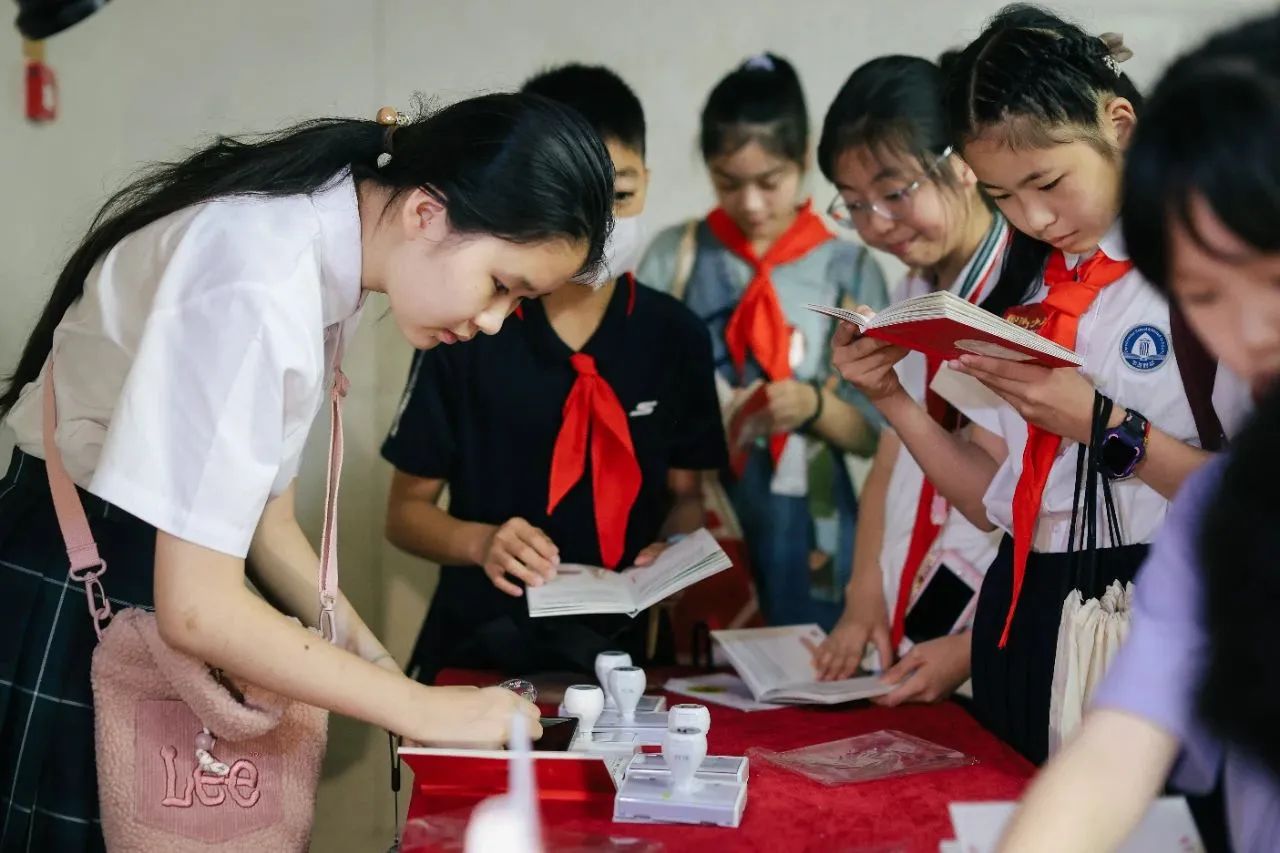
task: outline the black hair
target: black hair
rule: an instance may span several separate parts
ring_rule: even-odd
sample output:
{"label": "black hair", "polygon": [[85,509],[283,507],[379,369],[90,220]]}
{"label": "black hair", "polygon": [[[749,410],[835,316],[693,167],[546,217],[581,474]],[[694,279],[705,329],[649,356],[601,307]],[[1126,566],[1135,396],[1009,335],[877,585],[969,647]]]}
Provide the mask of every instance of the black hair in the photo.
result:
{"label": "black hair", "polygon": [[524,82],[522,91],[538,94],[576,109],[605,141],[613,139],[643,155],[646,149],[646,122],[641,102],[631,88],[614,72],[606,67],[572,63],[544,71]]}
{"label": "black hair", "polygon": [[[1195,235],[1186,211],[1193,196],[1201,195],[1231,231],[1259,251],[1280,251],[1280,154],[1273,145],[1280,130],[1280,14],[1273,14],[1225,31],[1174,62],[1157,86],[1150,105],[1152,127],[1143,126],[1134,144],[1131,174],[1126,176],[1125,214],[1148,216],[1153,229],[1126,229],[1126,239],[1134,239],[1135,262],[1153,282],[1167,287],[1167,229],[1179,220]],[[1274,439],[1280,432],[1280,384],[1264,395],[1247,426],[1232,441],[1232,450],[1213,498],[1206,502],[1198,537],[1198,556],[1205,588],[1204,612],[1209,642],[1205,674],[1198,688],[1197,709],[1215,734],[1257,758],[1274,776],[1280,777],[1280,669],[1271,653],[1275,615],[1280,605],[1280,578],[1275,555],[1280,552],[1280,499],[1274,486],[1280,467]],[[1212,104],[1212,112],[1192,114],[1181,111]],[[1181,127],[1174,116],[1189,124],[1214,124],[1210,127]],[[1213,121],[1190,121],[1190,115],[1211,116]]]}
{"label": "black hair", "polygon": [[1097,128],[1100,101],[1108,95],[1125,97],[1140,110],[1143,98],[1128,76],[1119,71],[1108,43],[1047,10],[1030,5],[1016,4],[1001,9],[976,40],[964,48],[955,59],[945,89],[946,110],[953,138],[961,147],[994,126],[1000,126],[1010,144],[1040,146],[1062,141],[1059,137],[1061,129],[1068,126],[1084,129]]}
{"label": "black hair", "polygon": [[1260,253],[1280,252],[1280,54],[1280,13],[1253,20],[1216,36],[1172,64],[1152,94],[1130,148],[1124,180],[1122,217],[1126,244],[1138,270],[1158,288],[1169,288],[1169,227],[1176,222],[1207,251],[1215,251],[1206,245],[1190,216],[1192,198],[1203,198],[1219,220],[1240,240]]}
{"label": "black hair", "polygon": [[[278,132],[249,138],[220,138],[180,162],[156,164],[110,197],[65,265],[0,399],[0,416],[14,405],[23,387],[37,378],[51,347],[54,330],[69,307],[81,297],[90,269],[121,240],[152,222],[184,208],[224,196],[247,194],[281,196],[316,192],[348,168],[357,182],[371,182],[393,190],[393,198],[421,186],[445,204],[450,227],[460,235],[489,234],[520,244],[558,238],[585,242],[589,248],[579,278],[591,277],[602,260],[605,241],[612,226],[613,170],[609,155],[597,135],[575,111],[537,95],[493,94],[466,100],[422,116],[391,133],[375,121],[327,118],[308,121]],[[391,160],[381,167],[376,164],[390,143]]]}
{"label": "black hair", "polygon": [[[1064,141],[1063,129],[1083,132],[1085,141],[1101,146],[1097,132],[1100,101],[1109,96],[1125,97],[1139,112],[1143,97],[1127,75],[1119,72],[1108,43],[1045,9],[1018,3],[1001,10],[977,38],[955,57],[944,86],[944,103],[952,140],[960,148],[995,126],[1012,146],[1042,147]],[[1003,291],[1023,290],[1019,302],[1030,296],[1052,247],[1021,232],[1015,232],[997,288]]]}
{"label": "black hair", "polygon": [[[841,154],[855,146],[865,146],[876,152],[885,152],[917,159],[923,168],[944,152],[950,143],[948,129],[942,109],[943,74],[938,65],[919,57],[892,55],[871,60],[855,70],[840,89],[825,117],[817,151],[819,168],[827,179],[834,183],[836,162]],[[949,170],[940,170],[944,178],[954,174]]]}
{"label": "black hair", "polygon": [[961,49],[957,48],[953,48],[944,51],[937,59],[937,64],[942,74],[943,84],[955,72],[961,55]]}
{"label": "black hair", "polygon": [[808,112],[799,77],[789,61],[772,53],[764,53],[747,60],[717,83],[710,94],[701,114],[700,149],[705,160],[735,152],[754,140],[767,151],[803,167],[806,162],[809,143],[809,125]]}
{"label": "black hair", "polygon": [[[825,117],[817,153],[820,170],[829,181],[836,183],[836,162],[845,151],[856,146],[865,146],[879,155],[888,154],[913,158],[923,170],[929,168],[951,143],[949,129],[943,109],[944,63],[952,62],[957,53],[944,54],[937,64],[919,57],[892,55],[871,60],[856,69],[841,88]],[[983,306],[997,315],[1023,300],[1026,289],[1025,281],[1012,288],[1003,280],[1004,287],[994,286],[983,300]],[[954,170],[944,163],[935,173],[940,184],[953,189],[959,186]],[[984,193],[980,199],[990,208],[994,206]]]}
{"label": "black hair", "polygon": [[1280,495],[1274,487],[1280,472],[1280,456],[1275,449],[1275,436],[1280,433],[1280,390],[1278,386],[1260,403],[1247,426],[1233,439],[1232,450],[1213,498],[1206,501],[1198,535],[1197,559],[1205,589],[1203,608],[1209,641],[1205,673],[1198,687],[1197,708],[1211,731],[1259,760],[1276,777],[1280,777],[1280,677],[1280,668],[1273,653],[1276,612],[1280,611],[1280,573],[1275,556],[1280,552]]}

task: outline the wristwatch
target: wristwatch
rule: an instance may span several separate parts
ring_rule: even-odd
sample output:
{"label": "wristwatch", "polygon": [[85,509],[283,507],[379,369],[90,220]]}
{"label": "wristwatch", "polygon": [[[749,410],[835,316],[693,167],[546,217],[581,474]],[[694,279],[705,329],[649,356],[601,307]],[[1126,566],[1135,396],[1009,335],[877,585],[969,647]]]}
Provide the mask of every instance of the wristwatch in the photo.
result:
{"label": "wristwatch", "polygon": [[814,389],[817,399],[816,406],[813,414],[809,417],[795,429],[799,432],[808,433],[821,416],[823,414],[825,401],[822,385],[818,380],[810,380],[807,384]]}
{"label": "wristwatch", "polygon": [[1120,480],[1132,476],[1137,466],[1145,456],[1150,432],[1150,422],[1141,414],[1132,410],[1126,410],[1125,417],[1119,425],[1106,431],[1103,436],[1100,451],[1100,462],[1099,467],[1102,473],[1112,480]]}

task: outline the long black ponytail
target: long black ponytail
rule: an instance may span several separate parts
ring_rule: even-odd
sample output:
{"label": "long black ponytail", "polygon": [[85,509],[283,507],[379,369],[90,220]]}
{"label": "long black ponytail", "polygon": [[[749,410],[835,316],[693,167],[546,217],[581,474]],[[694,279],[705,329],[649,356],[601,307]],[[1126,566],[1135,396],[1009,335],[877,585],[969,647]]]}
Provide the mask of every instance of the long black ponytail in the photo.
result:
{"label": "long black ponytail", "polygon": [[[520,244],[561,237],[590,246],[580,276],[589,277],[602,260],[605,241],[612,226],[613,168],[607,151],[593,129],[574,111],[534,94],[491,94],[463,101],[422,116],[391,133],[375,121],[329,118],[307,121],[277,132],[245,138],[220,138],[179,162],[156,164],[141,173],[105,203],[64,267],[0,399],[0,417],[10,410],[24,387],[37,378],[50,351],[56,325],[83,293],[89,271],[120,241],[150,223],[189,206],[225,196],[249,194],[281,196],[316,192],[348,168],[356,182],[371,181],[400,193],[422,186],[445,203],[451,228],[461,234],[488,234]],[[385,152],[393,156],[379,168],[378,159]]]}

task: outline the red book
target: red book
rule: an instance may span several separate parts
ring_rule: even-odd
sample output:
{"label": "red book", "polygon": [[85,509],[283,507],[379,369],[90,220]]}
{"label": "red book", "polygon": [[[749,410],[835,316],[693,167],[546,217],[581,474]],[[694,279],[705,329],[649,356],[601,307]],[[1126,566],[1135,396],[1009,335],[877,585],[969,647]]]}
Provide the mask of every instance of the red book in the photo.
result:
{"label": "red book", "polygon": [[904,300],[871,317],[835,307],[807,305],[808,309],[857,326],[865,335],[945,360],[954,359],[967,354],[980,355],[1038,364],[1047,367],[1079,367],[1084,360],[1076,353],[1040,336],[1036,332],[999,317],[947,291],[940,291]]}
{"label": "red book", "polygon": [[750,393],[743,392],[740,396],[740,401],[731,411],[728,418],[727,439],[731,469],[736,477],[741,477],[748,461],[751,449],[758,439],[769,437],[768,400],[766,384],[762,381],[758,381]]}

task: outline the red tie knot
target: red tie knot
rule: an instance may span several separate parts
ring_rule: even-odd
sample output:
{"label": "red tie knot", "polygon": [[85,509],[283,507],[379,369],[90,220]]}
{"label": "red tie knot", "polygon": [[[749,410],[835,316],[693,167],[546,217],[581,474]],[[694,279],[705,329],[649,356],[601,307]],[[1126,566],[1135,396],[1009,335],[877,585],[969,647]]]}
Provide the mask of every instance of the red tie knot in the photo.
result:
{"label": "red tie knot", "polygon": [[591,376],[598,375],[595,361],[593,357],[584,353],[579,352],[571,356],[570,360],[571,364],[580,375]]}

